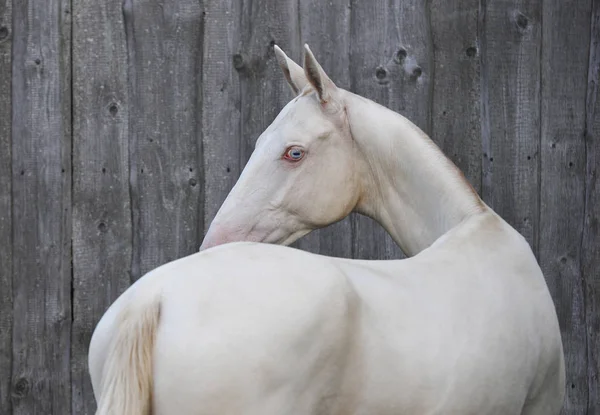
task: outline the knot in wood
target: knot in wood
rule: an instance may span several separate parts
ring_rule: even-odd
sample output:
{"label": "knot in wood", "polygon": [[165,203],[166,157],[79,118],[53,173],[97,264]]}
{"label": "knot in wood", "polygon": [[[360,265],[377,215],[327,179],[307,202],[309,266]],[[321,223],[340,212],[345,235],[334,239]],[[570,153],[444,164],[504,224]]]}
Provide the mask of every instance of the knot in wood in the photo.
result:
{"label": "knot in wood", "polygon": [[23,398],[27,396],[29,392],[30,388],[30,385],[28,380],[24,378],[19,378],[15,383],[14,385],[13,394],[16,398]]}
{"label": "knot in wood", "polygon": [[1,27],[0,28],[0,41],[2,41],[8,38],[9,32],[8,28],[3,26]]}
{"label": "knot in wood", "polygon": [[525,15],[520,12],[517,12],[516,17],[516,23],[518,27],[522,30],[526,29],[528,25],[528,19]]}

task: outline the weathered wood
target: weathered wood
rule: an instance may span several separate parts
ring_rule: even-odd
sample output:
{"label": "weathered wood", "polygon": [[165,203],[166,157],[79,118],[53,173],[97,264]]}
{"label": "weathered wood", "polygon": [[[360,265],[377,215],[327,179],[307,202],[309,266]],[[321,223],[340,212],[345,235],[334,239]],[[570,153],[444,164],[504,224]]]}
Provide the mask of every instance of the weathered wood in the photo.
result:
{"label": "weathered wood", "polygon": [[300,58],[301,44],[299,39],[297,1],[291,0],[283,0],[275,2],[268,0],[242,0],[241,19],[239,30],[241,35],[238,63],[237,67],[241,91],[241,132],[240,165],[244,166],[252,153],[256,140],[290,99],[289,88],[282,78],[281,71],[274,54],[273,44],[277,44],[293,58]]}
{"label": "weathered wood", "polygon": [[130,134],[130,171],[133,217],[133,243],[132,278],[136,279],[155,267],[197,251],[199,246],[201,228],[198,224],[203,216],[203,204],[200,198],[204,180],[201,153],[201,104],[200,100],[201,82],[203,4],[197,0],[167,0],[159,2],[148,0],[138,1],[124,0],[125,27],[129,66]]}
{"label": "weathered wood", "polygon": [[589,398],[588,396],[587,414],[600,414],[600,239],[600,99],[600,0],[593,0],[593,7],[591,19],[591,33],[587,87],[585,140],[586,144],[586,181],[584,215],[584,227],[581,247],[582,263],[582,275],[585,281],[585,299],[586,313],[588,373],[587,379]]}
{"label": "weathered wood", "polygon": [[10,393],[11,389],[12,341],[13,314],[12,271],[12,194],[11,190],[12,172],[11,163],[11,116],[12,112],[11,101],[11,80],[12,72],[11,64],[12,42],[12,0],[0,0],[0,414],[12,414]]}
{"label": "weathered wood", "polygon": [[[429,103],[432,68],[428,16],[425,2],[419,0],[403,1],[398,0],[390,1],[377,0],[370,2],[353,1],[351,12],[350,52],[351,56],[351,90],[401,113],[428,133],[432,132]],[[370,219],[357,216],[354,222],[354,258],[376,259],[397,258],[404,256],[387,233]]]}
{"label": "weathered wood", "polygon": [[[318,0],[299,1],[298,17],[299,21],[300,41],[303,44],[307,42],[326,72],[338,86],[346,89],[350,87],[350,64],[349,51],[350,39],[349,35],[350,27],[350,0],[339,0],[326,7],[322,7],[322,2]],[[296,245],[302,249],[326,255],[341,257],[352,257],[352,219],[348,217],[334,225],[314,232],[301,240]],[[302,65],[302,56],[294,56],[298,63]]]}
{"label": "weathered wood", "polygon": [[13,94],[12,140],[13,252],[13,279],[14,309],[12,387],[13,414],[57,414],[70,413],[71,403],[70,389],[71,267],[71,165],[70,39],[71,27],[69,0],[22,0],[13,3]]}
{"label": "weathered wood", "polygon": [[429,8],[431,15],[429,23],[433,53],[431,110],[432,124],[432,138],[444,152],[462,171],[467,179],[478,192],[481,190],[481,169],[482,159],[480,94],[481,90],[478,29],[479,0],[465,0],[458,2],[450,2],[443,0],[432,0]]}
{"label": "weathered wood", "polygon": [[88,346],[95,326],[110,304],[129,286],[132,243],[131,213],[130,209],[128,147],[129,103],[127,92],[127,59],[121,0],[98,2],[94,0],[73,0],[73,254],[73,314],[71,348],[72,414],[94,414],[96,406],[88,372]]}
{"label": "weathered wood", "polygon": [[206,231],[229,192],[237,180],[241,171],[240,160],[240,146],[242,141],[240,119],[241,115],[240,100],[241,102],[239,77],[237,71],[243,60],[239,50],[240,36],[238,23],[241,10],[241,0],[205,0],[205,12],[202,78],[202,152],[204,159],[204,231]]}
{"label": "weathered wood", "polygon": [[565,2],[561,0],[545,0],[543,4],[541,70],[541,143],[540,224],[539,259],[557,308],[565,352],[567,379],[567,393],[564,409],[565,413],[582,414],[586,412],[588,401],[588,376],[584,289],[582,271],[582,254],[581,249],[584,220],[585,175],[586,169],[584,132],[586,112],[585,104],[586,100],[589,50],[591,0]]}
{"label": "weathered wood", "polygon": [[483,163],[484,167],[482,193],[484,200],[525,237],[537,255],[539,212],[539,186],[540,98],[541,4],[535,0],[505,0],[485,2],[482,19],[480,52],[483,56],[482,77],[482,93],[484,110],[483,129],[484,146]]}

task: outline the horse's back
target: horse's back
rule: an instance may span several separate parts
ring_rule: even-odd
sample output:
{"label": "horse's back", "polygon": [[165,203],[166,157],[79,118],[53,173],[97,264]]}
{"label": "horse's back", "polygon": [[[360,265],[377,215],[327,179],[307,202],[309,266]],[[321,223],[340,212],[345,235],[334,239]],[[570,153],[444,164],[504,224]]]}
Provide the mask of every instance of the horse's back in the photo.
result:
{"label": "horse's back", "polygon": [[384,260],[376,264],[364,262],[359,270],[353,262],[345,262],[347,273],[362,301],[359,340],[365,350],[363,367],[371,374],[371,381],[363,389],[365,405],[370,405],[370,412],[385,413],[381,406],[403,408],[405,413],[456,414],[520,414],[523,407],[541,399],[552,414],[559,410],[561,382],[562,346],[553,304],[540,269],[527,243],[509,227],[494,217],[484,218],[470,229],[468,224],[433,247],[429,251],[390,267]]}
{"label": "horse's back", "polygon": [[357,314],[357,300],[343,273],[326,258],[292,249],[268,245],[233,244],[205,251],[200,274],[180,270],[163,290],[161,305],[161,319],[155,347],[155,410],[157,414],[177,413],[195,415],[220,413],[271,414],[331,413],[338,400],[327,398],[339,393],[345,379],[343,372],[354,349],[354,321]]}

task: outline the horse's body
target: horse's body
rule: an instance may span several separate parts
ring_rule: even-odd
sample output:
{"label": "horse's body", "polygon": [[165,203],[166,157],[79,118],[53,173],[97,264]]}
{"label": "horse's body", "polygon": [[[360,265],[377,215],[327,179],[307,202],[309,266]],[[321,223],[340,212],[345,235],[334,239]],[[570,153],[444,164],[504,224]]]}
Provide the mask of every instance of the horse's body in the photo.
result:
{"label": "horse's body", "polygon": [[[527,242],[478,198],[455,170],[412,124],[386,109],[312,78],[324,75],[308,54],[306,75],[326,110],[328,92],[344,102],[354,142],[336,156],[355,173],[338,179],[320,172],[328,192],[348,192],[310,198],[311,213],[304,214],[300,203],[308,197],[282,179],[275,187],[287,189],[284,195],[254,188],[244,192],[267,164],[250,162],[211,227],[203,248],[240,239],[289,243],[312,228],[331,223],[354,209],[376,218],[412,258],[392,261],[368,261],[331,258],[280,246],[243,242],[218,246],[159,267],[139,280],[113,304],[96,328],[90,349],[90,370],[100,414],[162,415],[255,414],[351,414],[380,415],[465,414],[557,415],[564,395],[564,367],[561,338],[554,307],[542,274]],[[294,139],[293,146],[307,147],[305,165],[329,149]],[[282,137],[281,123],[293,121],[288,106],[268,131]],[[293,88],[303,81],[300,73],[281,62]],[[286,158],[297,164],[278,166],[289,173],[301,171],[294,152]],[[260,196],[269,200],[271,218],[255,207]],[[257,145],[258,156],[275,164],[264,143]],[[231,212],[247,203],[250,216],[239,219]],[[408,137],[393,145],[384,140],[387,136]],[[295,105],[313,98],[306,90]],[[362,159],[353,160],[354,149],[358,146]],[[319,131],[317,140],[330,140]],[[282,220],[284,210],[294,218]],[[243,225],[251,217],[258,222]],[[412,167],[420,171],[411,177]],[[321,164],[312,164],[313,173]],[[438,201],[437,211],[430,201]]]}

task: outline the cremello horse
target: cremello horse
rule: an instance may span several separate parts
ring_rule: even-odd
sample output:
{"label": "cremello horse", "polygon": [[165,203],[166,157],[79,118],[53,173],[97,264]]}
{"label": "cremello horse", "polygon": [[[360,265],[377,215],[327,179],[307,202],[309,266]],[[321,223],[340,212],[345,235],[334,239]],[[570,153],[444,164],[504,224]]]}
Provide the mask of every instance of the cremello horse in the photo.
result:
{"label": "cremello horse", "polygon": [[[276,47],[277,58],[296,96],[259,138],[254,153],[211,226],[200,253],[163,265],[141,278],[114,303],[101,320],[92,339],[89,362],[94,391],[99,403],[98,414],[259,415],[304,414],[406,415],[439,414],[558,414],[563,402],[565,380],[562,344],[554,306],[542,273],[525,239],[481,201],[460,172],[416,126],[396,113],[333,85],[306,46],[303,70]],[[243,241],[289,244],[306,233],[344,218],[352,209],[379,221],[410,257],[404,260],[374,261],[335,259],[281,246]]]}

